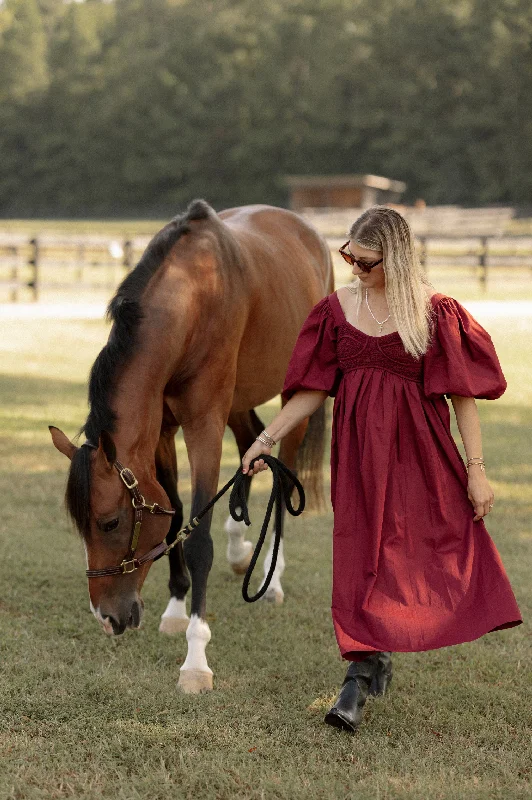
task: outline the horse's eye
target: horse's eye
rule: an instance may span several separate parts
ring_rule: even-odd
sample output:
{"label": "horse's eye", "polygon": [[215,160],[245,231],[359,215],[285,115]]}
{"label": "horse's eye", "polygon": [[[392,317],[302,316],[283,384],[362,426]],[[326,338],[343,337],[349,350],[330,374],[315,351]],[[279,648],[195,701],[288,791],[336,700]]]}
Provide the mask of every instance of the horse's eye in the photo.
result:
{"label": "horse's eye", "polygon": [[106,523],[102,526],[102,530],[105,532],[109,532],[116,529],[118,527],[119,523],[119,519],[117,518]]}

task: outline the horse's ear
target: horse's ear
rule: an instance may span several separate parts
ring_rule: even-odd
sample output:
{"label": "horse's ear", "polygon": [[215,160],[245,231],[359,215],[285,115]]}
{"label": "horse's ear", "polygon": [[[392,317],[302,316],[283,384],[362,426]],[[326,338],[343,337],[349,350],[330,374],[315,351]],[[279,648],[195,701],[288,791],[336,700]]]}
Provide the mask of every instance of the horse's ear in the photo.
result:
{"label": "horse's ear", "polygon": [[107,431],[103,430],[100,434],[98,452],[104,456],[109,468],[111,468],[116,460],[116,447],[111,434]]}
{"label": "horse's ear", "polygon": [[54,426],[49,426],[49,430],[52,438],[53,443],[57,450],[66,456],[71,460],[77,448],[60,429]]}

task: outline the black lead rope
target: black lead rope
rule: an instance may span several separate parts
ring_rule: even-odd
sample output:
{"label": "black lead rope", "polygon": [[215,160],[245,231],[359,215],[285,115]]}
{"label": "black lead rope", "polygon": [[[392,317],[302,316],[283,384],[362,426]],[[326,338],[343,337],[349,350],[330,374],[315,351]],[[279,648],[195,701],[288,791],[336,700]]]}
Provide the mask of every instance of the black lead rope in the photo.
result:
{"label": "black lead rope", "polygon": [[[261,598],[269,588],[276,566],[282,531],[282,499],[288,511],[292,516],[298,516],[303,512],[305,505],[305,496],[303,486],[292,471],[278,459],[272,456],[264,455],[260,457],[268,464],[272,472],[273,484],[262,528],[251,560],[245,575],[242,587],[242,596],[246,602],[251,603]],[[254,596],[250,597],[248,593],[249,584],[255,567],[265,541],[274,503],[275,505],[275,516],[274,539],[271,564],[267,575],[262,586]],[[250,523],[245,495],[245,482],[237,477],[229,501],[229,510],[232,517],[235,521],[243,520],[248,527]],[[299,503],[297,509],[293,506],[291,496],[295,485],[299,495]],[[247,477],[240,471],[241,478]],[[250,466],[258,459],[253,459]]]}
{"label": "black lead rope", "polygon": [[[251,603],[261,598],[268,589],[275,570],[281,538],[282,512],[282,503],[283,499],[289,513],[293,516],[298,516],[303,512],[305,505],[305,496],[303,486],[293,472],[276,457],[269,455],[262,455],[250,462],[250,469],[257,460],[262,459],[271,469],[273,480],[272,489],[260,534],[242,584],[242,596],[246,602]],[[233,485],[229,500],[229,513],[236,522],[244,521],[247,526],[252,525],[249,516],[245,489],[247,476],[240,467],[232,478],[195,518],[195,525],[205,515],[226,492]],[[272,558],[268,574],[262,586],[254,596],[249,596],[248,589],[251,578],[266,538],[274,503],[275,505],[275,528]],[[299,503],[296,509],[292,503],[291,495],[294,487],[298,490]]]}

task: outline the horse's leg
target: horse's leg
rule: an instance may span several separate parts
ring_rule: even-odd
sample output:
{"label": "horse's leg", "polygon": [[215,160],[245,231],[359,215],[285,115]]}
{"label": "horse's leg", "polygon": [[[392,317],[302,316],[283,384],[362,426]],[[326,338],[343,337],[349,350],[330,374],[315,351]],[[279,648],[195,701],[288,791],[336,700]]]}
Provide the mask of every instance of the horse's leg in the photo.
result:
{"label": "horse's leg", "polygon": [[[224,528],[228,534],[227,559],[231,567],[236,574],[244,574],[251,560],[253,548],[253,544],[245,539],[246,524],[242,521],[237,522],[229,515],[225,523]],[[253,409],[249,411],[233,413],[229,416],[228,423],[235,437],[240,457],[241,458],[253,443],[257,436],[265,427]],[[247,477],[245,481],[245,496],[247,502],[252,478]]]}
{"label": "horse's leg", "polygon": [[[190,585],[190,580],[185,565],[182,544],[179,544],[169,552],[170,575],[169,586],[171,596],[167,607],[162,616],[159,631],[170,635],[180,632],[185,632],[189,622],[189,618],[186,613],[185,597]],[[167,539],[170,543],[183,525],[183,507],[177,491],[178,471],[175,444],[175,435],[177,431],[177,425],[162,430],[155,456],[157,479],[168,495],[172,506],[176,511],[172,521]]]}
{"label": "horse's leg", "polygon": [[[211,636],[210,628],[205,620],[207,579],[213,562],[213,544],[210,532],[212,509],[201,520],[184,544],[185,561],[191,577],[192,589],[190,620],[186,634],[188,645],[187,657],[180,670],[179,686],[185,693],[197,693],[213,689],[213,674],[208,665],[205,650]],[[199,513],[216,493],[222,448],[222,441],[225,423],[212,414],[197,421],[182,424],[190,464],[192,485],[192,497],[191,520]]]}
{"label": "horse's leg", "polygon": [[[265,600],[280,605],[284,600],[284,593],[281,583],[281,577],[285,569],[284,548],[284,523],[286,515],[286,506],[283,499],[281,515],[281,537],[278,552],[276,565],[271,582],[263,598]],[[304,420],[282,439],[279,452],[279,459],[290,469],[295,471],[297,453],[304,437],[308,422]],[[275,532],[275,527],[272,532],[269,549],[264,562],[264,578],[261,587],[268,574],[272,562]]]}

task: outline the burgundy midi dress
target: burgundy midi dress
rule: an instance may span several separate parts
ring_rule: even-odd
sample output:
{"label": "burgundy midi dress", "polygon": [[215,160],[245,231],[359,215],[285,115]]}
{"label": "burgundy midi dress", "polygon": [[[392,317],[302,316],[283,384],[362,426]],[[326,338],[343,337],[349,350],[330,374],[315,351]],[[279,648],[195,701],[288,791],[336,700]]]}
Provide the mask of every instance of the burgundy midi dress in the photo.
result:
{"label": "burgundy midi dress", "polygon": [[322,390],[335,397],[331,449],[331,497],[334,514],[332,616],[340,652],[345,659],[358,659],[360,651],[423,651],[473,640],[491,631],[520,624],[520,613],[501,559],[483,521],[473,522],[474,510],[467,496],[467,471],[450,431],[450,415],[446,394],[495,400],[507,386],[490,336],[456,300],[441,294],[433,295],[434,333],[427,353],[419,360],[406,353],[398,332],[373,338],[348,323],[335,292],[313,307],[301,330],[290,361],[282,394],[287,398],[300,390]]}

